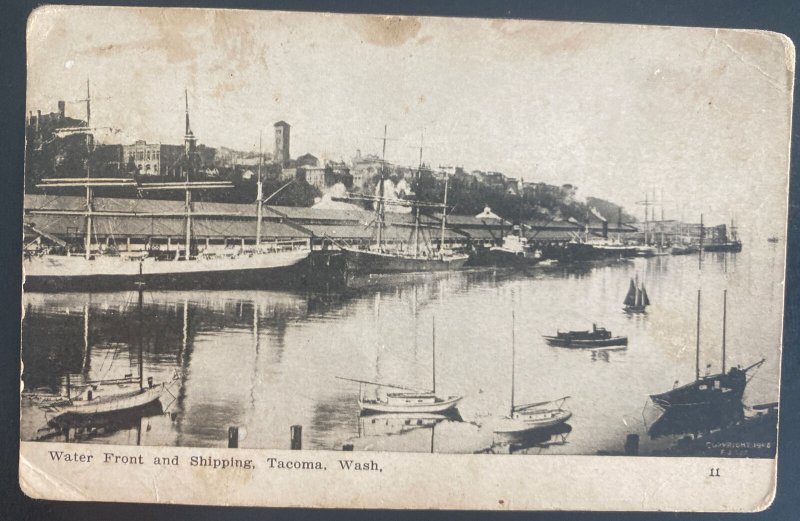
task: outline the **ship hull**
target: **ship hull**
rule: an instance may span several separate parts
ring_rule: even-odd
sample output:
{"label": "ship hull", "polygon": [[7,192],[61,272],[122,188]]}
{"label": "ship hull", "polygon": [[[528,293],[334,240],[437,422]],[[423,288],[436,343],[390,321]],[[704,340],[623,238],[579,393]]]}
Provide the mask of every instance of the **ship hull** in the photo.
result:
{"label": "ship hull", "polygon": [[362,250],[344,249],[346,268],[348,272],[358,274],[379,274],[425,272],[431,272],[457,270],[463,267],[469,258],[467,255],[455,255],[442,258],[420,258],[406,257]]}
{"label": "ship hull", "polygon": [[544,257],[556,259],[560,262],[580,262],[602,260],[624,259],[633,257],[637,254],[636,249],[632,247],[612,246],[596,246],[591,244],[579,243],[569,243],[565,246],[561,247],[552,247],[544,252]]}
{"label": "ship hull", "polygon": [[395,404],[379,401],[359,400],[359,406],[364,413],[391,413],[395,414],[416,413],[443,413],[451,410],[455,408],[462,397],[451,397],[449,398],[431,403],[409,404],[405,404],[401,403]]}
{"label": "ship hull", "polygon": [[737,253],[742,251],[742,246],[741,242],[727,242],[729,243],[709,244],[703,245],[703,252],[728,252]]}
{"label": "ship hull", "polygon": [[27,258],[22,262],[25,275],[25,289],[29,291],[100,290],[114,290],[134,288],[141,282],[149,288],[168,289],[208,289],[270,286],[285,283],[294,273],[294,268],[310,254],[309,250],[290,250],[266,254],[241,255],[236,257],[164,261],[148,258],[141,260],[129,260],[119,257],[99,257],[89,260],[82,257],[46,256]]}
{"label": "ship hull", "polygon": [[496,423],[493,429],[495,434],[502,436],[514,436],[538,430],[551,428],[564,423],[570,419],[572,415],[570,411],[556,410],[554,411],[547,411],[548,414],[538,413],[536,417],[525,417],[529,415],[520,415],[520,417],[511,418],[507,417],[502,419]]}
{"label": "ship hull", "polygon": [[81,417],[117,413],[141,408],[160,400],[166,386],[163,383],[153,387],[106,397],[99,397],[92,400],[76,400],[62,406],[53,406],[52,410],[61,416],[68,417]]}
{"label": "ship hull", "polygon": [[545,336],[546,341],[551,345],[560,347],[581,348],[603,347],[616,346],[627,346],[628,342],[628,338],[626,336],[614,337],[606,339],[585,340],[569,339],[549,336]]}
{"label": "ship hull", "polygon": [[532,268],[540,262],[541,258],[532,255],[509,250],[498,247],[495,247],[480,253],[473,262],[473,265],[481,266],[502,267],[507,267],[521,269]]}

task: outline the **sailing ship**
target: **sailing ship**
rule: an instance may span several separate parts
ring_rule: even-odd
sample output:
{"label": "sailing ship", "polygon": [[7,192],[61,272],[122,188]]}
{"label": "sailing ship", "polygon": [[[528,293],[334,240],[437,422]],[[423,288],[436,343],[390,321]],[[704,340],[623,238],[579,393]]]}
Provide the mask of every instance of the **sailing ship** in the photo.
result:
{"label": "sailing ship", "polygon": [[557,331],[556,336],[543,336],[550,345],[564,347],[573,347],[582,348],[620,346],[627,346],[628,342],[627,336],[613,336],[612,333],[605,328],[592,324],[592,331],[571,331],[565,332]]}
{"label": "sailing ship", "polygon": [[[443,398],[436,395],[436,375],[435,324],[434,320],[433,329],[432,356],[432,390],[423,390],[402,386],[342,377],[336,378],[359,383],[359,393],[358,404],[362,413],[443,413],[453,410],[463,397],[459,396],[451,396]],[[379,398],[370,399],[365,396],[364,387],[371,384],[377,388],[383,387],[397,389],[397,391],[387,393],[385,401]]]}
{"label": "sailing ship", "polygon": [[[376,242],[365,248],[358,248],[346,245],[339,245],[344,254],[347,272],[357,274],[378,274],[456,270],[462,267],[469,259],[468,255],[450,250],[445,247],[445,236],[446,232],[448,179],[445,174],[445,188],[443,204],[426,203],[419,201],[390,198],[385,195],[385,170],[386,130],[385,126],[383,142],[383,152],[378,190],[378,195],[374,197],[349,195],[345,200],[359,200],[372,202],[375,208],[375,217],[373,222],[376,232]],[[410,252],[387,246],[384,235],[386,227],[385,210],[387,204],[411,207],[414,215],[412,246]],[[438,248],[428,244],[421,244],[421,230],[420,215],[422,207],[433,208],[441,208],[441,235]],[[419,175],[422,168],[422,147],[420,147],[420,158]]]}
{"label": "sailing ship", "polygon": [[650,396],[654,404],[665,410],[674,410],[684,408],[689,410],[708,407],[716,409],[721,407],[741,405],[743,394],[748,381],[747,373],[763,364],[766,359],[762,359],[745,368],[733,367],[726,373],[726,338],[727,290],[724,291],[723,304],[722,361],[722,369],[720,373],[716,374],[701,376],[699,368],[700,334],[700,303],[701,293],[698,289],[697,300],[697,320],[695,381],[673,389],[664,393],[654,394]]}
{"label": "sailing ship", "polygon": [[515,334],[514,315],[512,311],[512,329],[511,404],[508,416],[502,417],[494,426],[494,433],[503,436],[509,436],[522,435],[536,430],[554,427],[565,422],[572,416],[571,412],[563,408],[568,396],[548,401],[518,405],[514,403],[515,399]]}
{"label": "sailing ship", "polygon": [[141,334],[142,324],[143,290],[140,285],[138,301],[139,329],[137,375],[126,375],[122,378],[88,381],[78,389],[78,393],[74,394],[68,373],[66,384],[66,395],[63,400],[49,402],[45,406],[45,410],[56,414],[58,418],[87,417],[133,411],[155,404],[167,389],[167,383],[154,383],[152,377],[148,377],[146,386],[143,377],[143,350]]}
{"label": "sailing ship", "polygon": [[[84,218],[84,236],[83,255],[72,254],[69,249],[62,247],[25,253],[23,265],[27,290],[110,287],[116,289],[133,286],[141,281],[151,288],[180,288],[217,287],[228,285],[258,285],[281,279],[291,268],[309,256],[311,250],[306,240],[298,241],[262,243],[261,229],[263,197],[260,161],[256,202],[257,210],[255,248],[232,252],[217,253],[209,249],[198,251],[197,241],[192,241],[193,208],[192,195],[194,191],[232,188],[233,184],[226,181],[190,181],[190,168],[186,170],[186,181],[138,184],[133,179],[91,178],[88,160],[85,178],[49,178],[36,185],[44,190],[85,188],[85,208],[81,210],[46,210],[47,215],[80,216]],[[94,189],[106,187],[131,187],[141,191],[184,191],[184,206],[185,238],[182,251],[178,249],[168,260],[158,253],[146,250],[117,252],[102,249],[100,244],[93,245],[93,219],[99,217],[132,217],[130,212],[96,211],[94,207]],[[186,154],[193,154],[196,139],[190,127],[187,92],[186,97]],[[74,129],[74,133],[86,135],[87,149],[91,154],[92,129],[89,125],[87,109],[87,126]],[[177,217],[172,213],[149,213],[133,215],[145,217]]]}
{"label": "sailing ship", "polygon": [[631,278],[629,289],[624,301],[624,310],[629,313],[642,313],[646,312],[646,308],[650,303],[644,284],[639,284],[638,277],[635,279]]}

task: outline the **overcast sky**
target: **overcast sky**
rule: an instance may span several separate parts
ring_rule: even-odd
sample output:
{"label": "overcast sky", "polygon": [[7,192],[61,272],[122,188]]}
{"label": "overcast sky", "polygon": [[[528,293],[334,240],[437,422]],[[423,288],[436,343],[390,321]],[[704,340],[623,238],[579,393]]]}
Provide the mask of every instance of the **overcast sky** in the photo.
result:
{"label": "overcast sky", "polygon": [[236,11],[98,8],[75,7],[39,9],[29,24],[28,110],[56,111],[56,100],[67,99],[67,114],[84,118],[84,105],[68,102],[84,98],[86,78],[91,78],[93,124],[123,129],[118,135],[101,138],[107,142],[182,142],[184,88],[188,89],[193,130],[202,144],[257,150],[259,131],[264,128],[265,150],[272,151],[272,123],[283,119],[292,125],[292,156],[310,152],[322,158],[349,160],[357,150],[379,154],[384,124],[388,125],[387,161],[416,164],[421,133],[425,134],[424,160],[433,165],[461,165],[468,169],[497,170],[526,180],[577,184],[580,196],[594,195],[614,200],[641,217],[643,210],[635,205],[649,191],[664,192],[666,216],[696,221],[704,211],[707,222],[726,222],[734,212],[744,233],[781,233],[785,222],[793,48],[779,35],[764,32],[543,22],[300,14]]}

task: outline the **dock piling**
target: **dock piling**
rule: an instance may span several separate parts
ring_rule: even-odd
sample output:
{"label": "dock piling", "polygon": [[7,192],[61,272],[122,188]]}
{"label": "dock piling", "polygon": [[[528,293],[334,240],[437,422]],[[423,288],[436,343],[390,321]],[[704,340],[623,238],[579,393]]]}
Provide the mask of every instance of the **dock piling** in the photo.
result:
{"label": "dock piling", "polygon": [[302,425],[292,425],[290,428],[290,446],[291,450],[302,450]]}
{"label": "dock piling", "polygon": [[228,428],[228,448],[238,448],[239,435],[239,431],[238,427],[232,426]]}

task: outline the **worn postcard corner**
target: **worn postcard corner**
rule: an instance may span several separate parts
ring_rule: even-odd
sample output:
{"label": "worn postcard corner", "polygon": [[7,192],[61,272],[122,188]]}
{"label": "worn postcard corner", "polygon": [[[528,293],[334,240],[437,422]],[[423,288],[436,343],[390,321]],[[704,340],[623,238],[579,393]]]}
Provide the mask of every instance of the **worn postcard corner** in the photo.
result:
{"label": "worn postcard corner", "polygon": [[424,509],[756,512],[768,508],[775,495],[791,124],[795,47],[784,35],[762,31],[577,23],[201,9],[44,6],[29,18],[23,240],[20,488],[34,498],[222,505]]}

